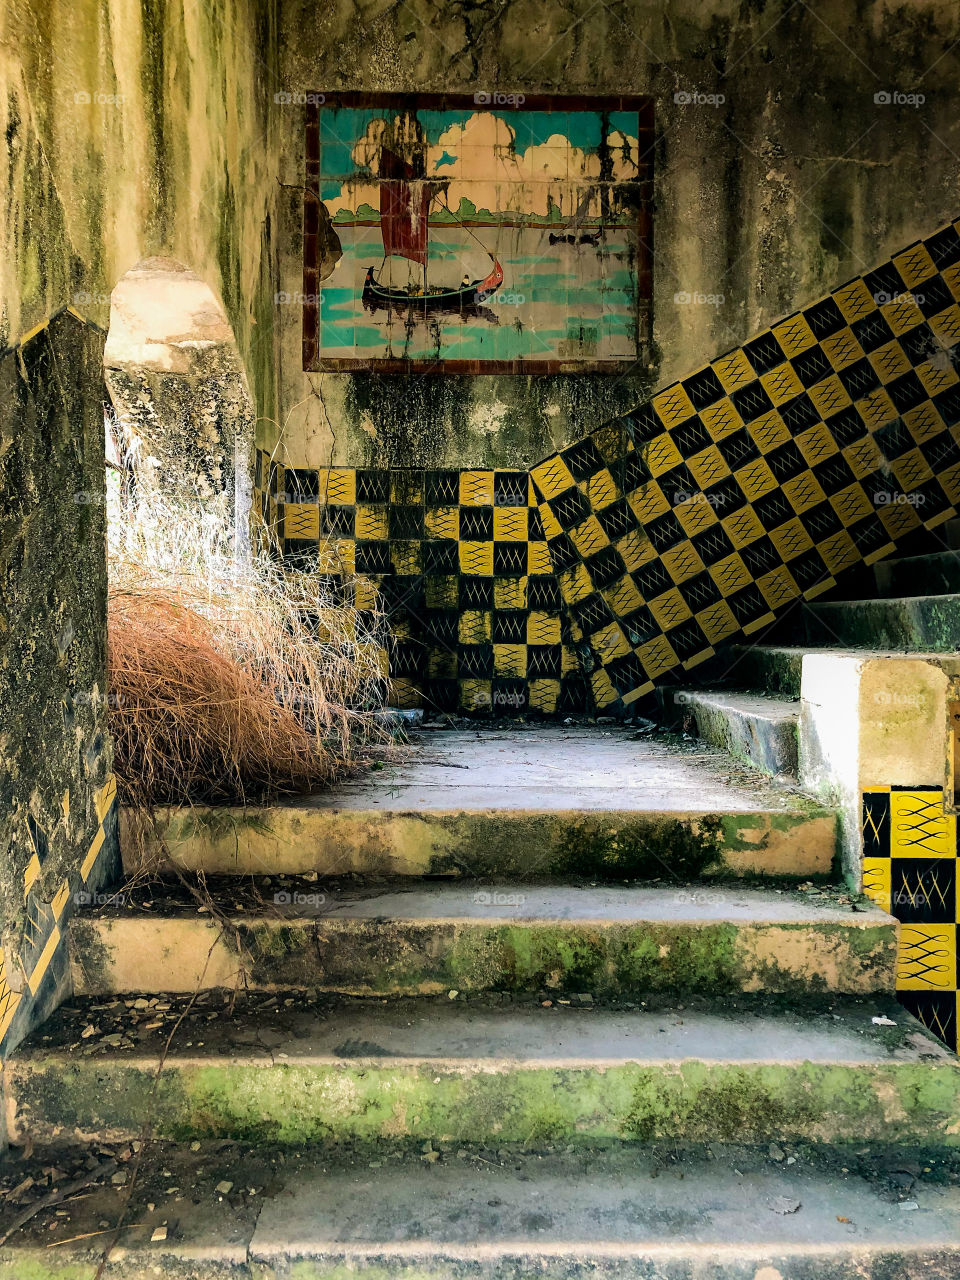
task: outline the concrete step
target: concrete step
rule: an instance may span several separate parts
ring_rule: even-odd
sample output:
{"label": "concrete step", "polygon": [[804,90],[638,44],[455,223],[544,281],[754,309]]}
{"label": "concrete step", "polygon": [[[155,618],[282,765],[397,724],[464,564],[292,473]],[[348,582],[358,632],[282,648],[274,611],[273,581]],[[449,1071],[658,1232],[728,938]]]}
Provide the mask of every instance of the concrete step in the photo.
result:
{"label": "concrete step", "polygon": [[761,694],[779,694],[791,699],[800,697],[800,686],[804,648],[779,645],[744,644],[731,646],[719,655],[723,662],[722,681],[732,685]]}
{"label": "concrete step", "polygon": [[873,566],[878,594],[886,598],[926,596],[933,596],[960,592],[960,555],[954,550],[880,561]]}
{"label": "concrete step", "polygon": [[855,906],[840,891],[697,886],[619,887],[454,882],[360,890],[355,886],[272,879],[268,883],[207,880],[206,890],[222,912],[215,921],[179,883],[132,886],[122,891],[123,904],[73,916],[69,935],[75,990],[80,993],[189,992],[221,986],[266,990],[302,988],[359,995],[550,991],[622,997],[653,991],[688,993],[763,991],[770,993],[893,991],[897,937],[895,920],[872,905]]}
{"label": "concrete step", "polygon": [[799,703],[788,698],[736,691],[700,690],[678,690],[673,697],[683,728],[713,746],[723,749],[737,760],[751,765],[771,775],[795,778],[798,770],[797,733],[799,718]]}
{"label": "concrete step", "polygon": [[[863,1155],[788,1146],[774,1159],[766,1147],[712,1143],[709,1147],[648,1148],[614,1143],[589,1152],[438,1145],[426,1153],[392,1148],[377,1159],[308,1148],[292,1161],[281,1150],[205,1143],[198,1150],[148,1143],[135,1185],[112,1186],[109,1172],[94,1173],[95,1182],[57,1214],[53,1206],[40,1212],[0,1250],[1,1280],[92,1279],[104,1250],[109,1258],[105,1276],[251,1280],[297,1276],[307,1280],[339,1280],[352,1275],[377,1280],[496,1280],[535,1276],[550,1280],[825,1280],[953,1280],[960,1270],[960,1197],[954,1165],[921,1152],[886,1149]],[[46,1155],[12,1167],[11,1178],[34,1178],[37,1198],[48,1183]],[[71,1176],[91,1173],[70,1156],[56,1160]],[[97,1169],[109,1171],[111,1159],[128,1153],[107,1147]],[[121,1230],[104,1232],[102,1224],[123,1221]],[[915,1160],[915,1180],[902,1169]]]}
{"label": "concrete step", "polygon": [[854,601],[834,601],[804,605],[805,626],[809,643],[815,646],[916,651],[951,652],[960,648],[960,594]]}
{"label": "concrete step", "polygon": [[188,997],[168,997],[166,1010],[128,1008],[121,1000],[117,1015],[99,999],[75,999],[62,1007],[4,1063],[4,1094],[12,1141],[42,1143],[135,1139],[146,1130],[164,1139],[216,1138],[296,1144],[327,1139],[375,1148],[384,1140],[589,1144],[601,1140],[903,1142],[945,1148],[959,1143],[960,1061],[889,997],[827,997],[813,1003],[766,997],[691,998],[680,1004],[624,1008],[410,999],[378,1002],[213,993],[191,1005]]}
{"label": "concrete step", "polygon": [[655,879],[663,874],[665,861],[681,882],[714,874],[808,876],[829,874],[834,853],[836,817],[832,810],[816,807],[800,792],[749,777],[730,781],[730,758],[709,746],[696,751],[636,734],[630,728],[547,725],[526,728],[453,730],[421,735],[409,748],[397,748],[396,761],[318,795],[269,806],[237,808],[199,806],[159,812],[147,825],[123,814],[122,847],[127,874],[171,860],[181,868],[211,874],[293,874],[403,876],[437,875],[542,879],[580,875],[601,879]]}

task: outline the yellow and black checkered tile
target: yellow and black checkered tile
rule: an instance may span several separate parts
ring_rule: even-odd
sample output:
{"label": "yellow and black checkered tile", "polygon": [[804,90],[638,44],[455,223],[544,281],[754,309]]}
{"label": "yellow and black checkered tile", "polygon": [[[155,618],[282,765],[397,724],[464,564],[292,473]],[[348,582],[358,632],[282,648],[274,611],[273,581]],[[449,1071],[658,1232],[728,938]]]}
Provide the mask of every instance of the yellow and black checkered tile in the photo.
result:
{"label": "yellow and black checkered tile", "polygon": [[945,810],[943,789],[935,786],[904,787],[893,786],[868,789],[862,795],[863,887],[866,895],[901,921],[897,965],[897,998],[952,1049],[958,1050],[958,1000],[957,937],[960,920],[957,886],[958,851],[956,818]]}
{"label": "yellow and black checkered tile", "polygon": [[848,568],[889,554],[897,540],[922,525],[933,528],[955,514],[960,497],[960,378],[956,370],[960,334],[960,221],[917,244],[653,397],[651,402],[532,468],[546,537],[580,657],[599,706],[638,699],[668,672],[697,665],[721,642],[761,629],[791,602],[823,593]]}

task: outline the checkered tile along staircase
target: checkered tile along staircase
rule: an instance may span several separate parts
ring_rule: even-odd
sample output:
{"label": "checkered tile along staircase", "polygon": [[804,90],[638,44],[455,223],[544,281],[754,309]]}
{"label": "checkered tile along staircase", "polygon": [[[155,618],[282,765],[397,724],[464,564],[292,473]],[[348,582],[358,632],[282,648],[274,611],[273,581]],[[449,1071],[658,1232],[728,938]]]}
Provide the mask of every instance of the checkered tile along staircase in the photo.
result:
{"label": "checkered tile along staircase", "polygon": [[792,604],[826,593],[852,567],[878,561],[922,527],[932,529],[956,515],[960,497],[960,221],[938,231],[657,394],[651,401],[535,465],[529,472],[490,470],[396,470],[283,468],[257,456],[264,515],[278,528],[286,558],[348,580],[358,606],[385,606],[393,628],[389,662],[396,703],[465,711],[513,708],[547,714],[627,705],[711,656],[718,646],[758,632]]}

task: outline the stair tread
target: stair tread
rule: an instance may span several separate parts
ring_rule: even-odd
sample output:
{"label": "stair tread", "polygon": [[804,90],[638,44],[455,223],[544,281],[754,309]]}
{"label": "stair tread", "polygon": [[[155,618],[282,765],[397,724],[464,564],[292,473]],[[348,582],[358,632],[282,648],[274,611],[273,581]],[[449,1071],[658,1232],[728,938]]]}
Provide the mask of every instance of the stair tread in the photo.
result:
{"label": "stair tread", "polygon": [[[298,1064],[398,1066],[425,1062],[454,1073],[517,1068],[595,1067],[631,1063],[658,1065],[692,1060],[720,1063],[935,1065],[960,1073],[960,1061],[890,997],[836,997],[802,1001],[730,996],[719,1005],[694,998],[680,1006],[650,1004],[650,1008],[542,1006],[536,1002],[499,1004],[414,998],[372,1004],[370,1000],[294,998],[289,1005],[260,998],[210,998],[191,1012],[185,1031],[174,1039],[165,1060],[167,1071],[210,1063],[294,1067]],[[102,1000],[82,999],[66,1003],[14,1053],[7,1071],[15,1076],[32,1067],[49,1068],[64,1058],[76,1064],[81,1029],[102,1019]],[[146,1030],[135,1028],[135,1013],[126,1013],[118,1026],[134,1043],[126,1048],[92,1036],[85,1046],[90,1069],[103,1070],[110,1061],[127,1068],[158,1060],[171,1025]],[[188,1003],[184,997],[171,999],[172,1018]]]}
{"label": "stair tread", "polygon": [[[232,1144],[206,1144],[197,1152],[162,1143],[146,1149],[127,1222],[116,1239],[130,1274],[152,1274],[158,1265],[197,1276],[253,1274],[258,1264],[277,1267],[278,1275],[312,1257],[332,1271],[337,1259],[376,1262],[378,1276],[447,1276],[458,1262],[472,1264],[471,1275],[505,1275],[491,1268],[527,1257],[539,1275],[578,1276],[585,1261],[610,1259],[624,1267],[616,1276],[650,1275],[642,1260],[704,1266],[719,1278],[748,1276],[774,1258],[782,1275],[853,1275],[832,1269],[856,1261],[856,1275],[874,1254],[915,1257],[919,1250],[938,1249],[941,1264],[925,1260],[923,1274],[931,1280],[954,1275],[960,1246],[960,1187],[923,1178],[906,1194],[873,1163],[845,1153],[798,1148],[792,1165],[771,1160],[765,1145],[654,1149],[614,1146],[578,1154],[550,1148],[528,1152],[441,1146],[439,1158],[428,1164],[418,1152],[385,1150],[372,1163],[369,1156],[307,1150],[294,1162],[267,1147],[250,1152]],[[105,1244],[100,1221],[117,1222],[129,1189],[107,1183],[70,1202],[70,1218],[57,1220],[53,1207],[40,1213],[0,1251],[15,1266],[50,1265],[51,1245],[67,1264],[94,1266]],[[175,1219],[164,1243],[149,1243],[153,1230]],[[22,1173],[43,1179],[40,1157],[24,1163]],[[896,1155],[880,1155],[881,1168],[898,1169]],[[802,1206],[798,1212],[774,1212],[782,1200]],[[916,1201],[920,1211],[904,1213],[899,1200]],[[226,1195],[215,1188],[224,1180],[233,1184]]]}
{"label": "stair tread", "polygon": [[[617,886],[455,881],[422,883],[411,889],[408,881],[383,885],[333,885],[297,879],[278,885],[278,880],[234,882],[226,878],[207,879],[206,886],[221,913],[231,919],[255,919],[280,926],[295,920],[364,920],[445,922],[467,921],[485,924],[534,922],[541,924],[586,923],[604,925],[630,922],[679,923],[725,922],[749,925],[822,923],[858,929],[893,923],[892,918],[873,903],[859,902],[854,909],[844,889],[819,888],[815,895],[799,889],[727,885]],[[154,882],[120,891],[122,902],[108,902],[72,917],[80,929],[93,919],[117,920],[127,918],[162,926],[165,919],[188,920],[202,927],[211,921],[197,912],[197,899],[183,882]],[[154,903],[148,917],[140,904],[144,898]],[[295,899],[288,903],[273,900],[278,893]],[[320,902],[296,901],[297,895]]]}
{"label": "stair tread", "polygon": [[799,700],[783,695],[762,693],[746,690],[710,689],[700,690],[684,688],[682,696],[684,702],[696,702],[716,708],[724,708],[742,716],[778,722],[796,721],[799,717]]}

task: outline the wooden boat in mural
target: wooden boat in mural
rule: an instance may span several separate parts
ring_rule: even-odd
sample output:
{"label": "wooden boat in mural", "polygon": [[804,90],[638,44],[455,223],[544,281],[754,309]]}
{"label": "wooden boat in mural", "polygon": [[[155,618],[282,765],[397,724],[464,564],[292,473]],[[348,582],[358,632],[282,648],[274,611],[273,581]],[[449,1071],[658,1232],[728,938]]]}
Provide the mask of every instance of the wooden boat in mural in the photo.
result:
{"label": "wooden boat in mural", "polygon": [[368,266],[362,290],[362,304],[369,309],[384,307],[431,312],[468,312],[475,309],[499,289],[504,279],[501,265],[493,254],[484,247],[493,264],[486,277],[463,281],[457,288],[430,286],[427,279],[427,264],[430,204],[438,187],[426,180],[416,178],[412,166],[391,150],[383,148],[380,160],[380,222],[384,251],[383,266],[389,257],[398,256],[419,263],[423,269],[422,284],[399,287],[384,284],[377,278],[374,266]]}

